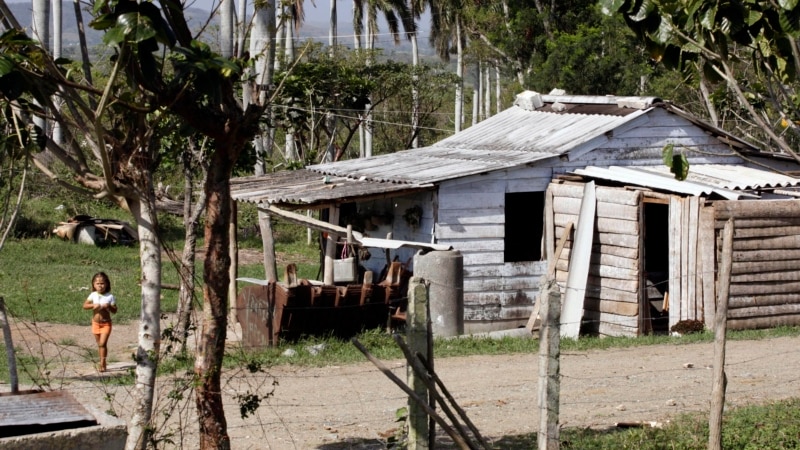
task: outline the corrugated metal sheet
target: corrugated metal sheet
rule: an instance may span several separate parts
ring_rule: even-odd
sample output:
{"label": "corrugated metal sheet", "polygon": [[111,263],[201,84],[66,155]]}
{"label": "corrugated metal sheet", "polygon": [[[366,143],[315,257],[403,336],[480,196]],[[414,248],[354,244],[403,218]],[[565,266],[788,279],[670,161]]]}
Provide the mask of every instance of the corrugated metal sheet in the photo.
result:
{"label": "corrugated metal sheet", "polygon": [[0,395],[0,436],[11,436],[19,434],[17,430],[23,427],[29,432],[36,432],[38,426],[45,430],[66,429],[85,426],[96,425],[96,420],[68,391],[52,391],[50,392],[29,392],[17,394],[8,394]]}
{"label": "corrugated metal sheet", "polygon": [[254,176],[235,178],[231,180],[231,193],[234,200],[255,203],[267,202],[278,204],[292,204],[312,206],[333,201],[348,201],[352,199],[388,194],[397,194],[432,189],[432,185],[409,183],[389,183],[378,181],[361,180],[354,178],[331,176],[307,170],[297,170],[295,171],[283,171],[260,176]]}
{"label": "corrugated metal sheet", "polygon": [[790,177],[776,173],[743,166],[707,165],[692,165],[686,180],[680,181],[675,179],[666,166],[611,167],[605,168],[591,166],[584,169],[575,170],[574,173],[588,178],[600,179],[676,193],[698,196],[707,196],[713,193],[727,199],[733,200],[745,196],[753,196],[745,191],[771,187],[784,187],[800,185],[800,179]]}
{"label": "corrugated metal sheet", "polygon": [[[444,181],[532,164],[569,153],[589,151],[617,128],[646,114],[654,108],[661,107],[684,117],[686,113],[653,97],[575,96],[539,96],[544,103],[538,108],[531,108],[531,97],[539,94],[526,92],[519,95],[515,105],[476,125],[427,147],[378,156],[310,166],[302,170],[232,180],[232,196],[239,201],[313,205],[371,196],[422,190]],[[694,123],[741,148],[754,149],[736,138],[695,118]],[[323,175],[329,177],[329,183],[322,183]]]}
{"label": "corrugated metal sheet", "polygon": [[[571,114],[542,111],[531,111],[518,107],[512,107],[476,125],[425,148],[409,150],[373,157],[309,166],[308,170],[336,176],[365,177],[371,180],[412,183],[434,183],[466,176],[521,166],[561,155],[638,117],[646,111],[628,109],[628,115],[601,115]],[[620,109],[616,104],[605,108]]]}

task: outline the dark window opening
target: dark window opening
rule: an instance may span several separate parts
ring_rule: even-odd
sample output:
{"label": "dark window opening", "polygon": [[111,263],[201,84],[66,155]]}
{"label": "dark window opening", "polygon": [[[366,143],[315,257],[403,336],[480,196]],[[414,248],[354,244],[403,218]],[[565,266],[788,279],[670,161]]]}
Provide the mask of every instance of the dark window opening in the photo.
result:
{"label": "dark window opening", "polygon": [[504,262],[540,261],[542,257],[541,249],[544,226],[544,214],[545,192],[523,192],[519,193],[505,193],[505,241]]}

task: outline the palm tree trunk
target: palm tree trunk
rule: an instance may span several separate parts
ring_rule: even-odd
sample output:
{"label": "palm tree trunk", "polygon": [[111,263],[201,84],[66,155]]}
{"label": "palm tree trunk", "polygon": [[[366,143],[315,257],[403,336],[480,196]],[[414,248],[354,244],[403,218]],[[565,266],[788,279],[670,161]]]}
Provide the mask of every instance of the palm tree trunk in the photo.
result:
{"label": "palm tree trunk", "polygon": [[220,50],[222,58],[231,58],[234,54],[234,35],[235,31],[234,26],[234,0],[221,0],[220,9]]}
{"label": "palm tree trunk", "polygon": [[463,122],[463,105],[464,107],[463,90],[464,86],[463,82],[464,74],[464,60],[463,47],[461,37],[461,29],[460,16],[456,16],[455,20],[456,36],[457,59],[456,72],[457,77],[455,93],[455,131],[456,133],[461,131]]}
{"label": "palm tree trunk", "polygon": [[473,88],[473,112],[472,125],[477,124],[480,118],[479,117],[481,109],[480,107],[481,99],[481,77],[480,62],[476,62],[476,74],[474,83]]}
{"label": "palm tree trunk", "polygon": [[[419,90],[417,85],[419,81],[416,71],[412,78],[412,115],[411,119],[412,131],[412,135],[411,148],[418,148],[420,145],[419,132],[420,134],[420,107]],[[412,65],[415,69],[419,64],[419,51],[416,32],[411,34],[412,54]]]}
{"label": "palm tree trunk", "polygon": [[[62,55],[62,39],[63,35],[62,22],[63,17],[62,12],[62,0],[53,0],[52,4],[53,18],[53,59],[59,59]],[[55,122],[53,126],[53,141],[60,145],[64,142],[62,130],[59,122]],[[54,98],[53,101],[55,107],[60,110],[61,102],[59,98]]]}
{"label": "palm tree trunk", "polygon": [[495,61],[495,67],[494,65],[495,73],[495,92],[496,100],[495,98],[496,106],[496,112],[498,113],[502,111],[501,92],[501,75],[499,62]]}
{"label": "palm tree trunk", "polygon": [[[32,22],[31,26],[34,39],[40,42],[43,48],[49,49],[50,31],[49,25],[50,13],[50,4],[49,0],[33,0],[32,5],[32,14],[31,16]],[[41,128],[43,133],[48,134],[47,120],[37,115],[34,119],[35,125]]]}

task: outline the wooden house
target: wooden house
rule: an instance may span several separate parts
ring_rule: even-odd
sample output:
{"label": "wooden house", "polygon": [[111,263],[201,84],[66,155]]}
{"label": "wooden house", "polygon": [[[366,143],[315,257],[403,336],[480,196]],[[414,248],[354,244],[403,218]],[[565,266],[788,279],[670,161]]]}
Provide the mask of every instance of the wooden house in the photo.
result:
{"label": "wooden house", "polygon": [[[374,237],[451,246],[463,255],[464,329],[468,334],[524,326],[531,314],[542,278],[566,223],[577,223],[586,183],[595,184],[596,208],[592,223],[590,263],[585,286],[578,290],[585,309],[583,317],[585,331],[614,335],[636,335],[657,329],[652,323],[665,328],[684,318],[707,319],[714,278],[699,275],[698,268],[712,272],[714,231],[722,219],[721,207],[707,208],[718,199],[732,203],[782,194],[799,184],[800,180],[765,168],[769,165],[787,171],[795,166],[764,153],[742,140],[691,116],[675,105],[657,98],[637,97],[541,95],[530,91],[519,94],[513,106],[482,122],[430,146],[373,157],[310,166],[302,170],[234,179],[231,187],[234,200],[256,203],[265,214],[282,216],[288,210],[325,209],[329,218]],[[691,166],[689,180],[677,182],[664,166],[662,151],[669,145],[687,157]],[[399,247],[390,252],[376,251],[364,265],[378,274],[388,258],[411,262],[415,249]],[[567,244],[558,264],[557,279],[565,284],[571,258],[571,244]],[[664,319],[651,312],[660,289],[662,310],[667,285],[670,307]],[[737,301],[750,302],[746,296]]]}

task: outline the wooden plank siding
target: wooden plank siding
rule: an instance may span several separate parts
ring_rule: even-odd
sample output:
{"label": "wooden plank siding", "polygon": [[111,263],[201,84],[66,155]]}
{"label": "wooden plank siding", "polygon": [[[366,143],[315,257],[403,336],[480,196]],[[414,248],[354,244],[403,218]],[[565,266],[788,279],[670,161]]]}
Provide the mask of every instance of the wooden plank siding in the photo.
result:
{"label": "wooden plank siding", "polygon": [[[538,295],[540,278],[546,269],[546,261],[516,262],[505,262],[505,197],[507,193],[524,192],[544,192],[552,177],[552,169],[548,167],[531,167],[473,176],[442,183],[439,187],[435,239],[436,243],[451,245],[464,256],[464,308],[465,332],[479,332],[519,326],[526,324]],[[544,220],[543,210],[540,214],[532,213],[531,220]]]}
{"label": "wooden plank siding", "polygon": [[[595,189],[597,199],[594,234],[589,275],[584,295],[584,321],[581,331],[591,334],[637,336],[640,332],[640,313],[641,291],[639,287],[642,270],[639,254],[641,230],[640,213],[641,191],[599,186]],[[554,182],[549,189],[553,197],[554,223],[554,235],[558,240],[563,233],[565,225],[569,222],[577,223],[579,210],[583,193],[583,183]],[[569,263],[573,244],[570,236],[556,265],[556,279],[563,291],[568,275]]]}
{"label": "wooden plank siding", "polygon": [[729,218],[734,218],[734,246],[730,292],[728,303],[728,328],[733,329],[750,329],[800,325],[800,200],[741,200],[737,201],[718,201],[714,203],[714,225],[718,240],[722,225]]}

